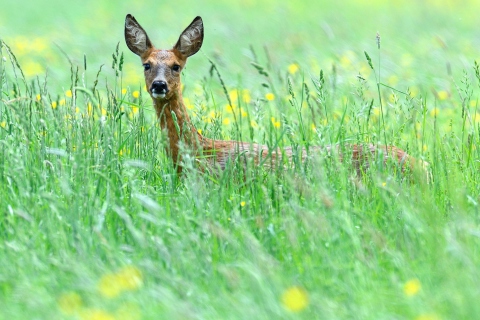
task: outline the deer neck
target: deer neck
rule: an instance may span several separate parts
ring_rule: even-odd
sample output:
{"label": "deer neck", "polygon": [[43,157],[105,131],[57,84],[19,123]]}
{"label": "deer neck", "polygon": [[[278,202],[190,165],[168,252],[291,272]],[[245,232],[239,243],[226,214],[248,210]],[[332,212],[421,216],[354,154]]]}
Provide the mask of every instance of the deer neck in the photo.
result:
{"label": "deer neck", "polygon": [[205,139],[204,137],[200,135],[192,123],[187,113],[181,92],[177,91],[170,99],[154,99],[155,110],[162,129],[167,132],[170,154],[174,163],[178,165],[181,159],[180,156],[180,148],[182,147],[191,150],[195,155],[199,152]]}

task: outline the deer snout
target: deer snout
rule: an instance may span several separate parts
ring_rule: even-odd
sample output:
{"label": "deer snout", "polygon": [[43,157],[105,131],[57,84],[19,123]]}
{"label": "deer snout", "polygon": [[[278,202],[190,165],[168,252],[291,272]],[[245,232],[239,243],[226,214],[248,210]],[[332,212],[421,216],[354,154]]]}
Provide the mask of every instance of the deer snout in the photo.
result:
{"label": "deer snout", "polygon": [[155,81],[152,83],[150,91],[151,91],[153,97],[156,98],[161,97],[159,98],[164,98],[166,94],[169,91],[167,83],[165,81],[159,80],[161,81]]}

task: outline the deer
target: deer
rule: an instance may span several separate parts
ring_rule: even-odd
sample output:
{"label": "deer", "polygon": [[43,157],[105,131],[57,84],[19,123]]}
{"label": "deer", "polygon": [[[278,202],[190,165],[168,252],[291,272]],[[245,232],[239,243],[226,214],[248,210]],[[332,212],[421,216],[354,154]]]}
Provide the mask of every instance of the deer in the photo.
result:
{"label": "deer", "polygon": [[229,162],[240,161],[252,161],[254,165],[266,167],[271,169],[281,167],[287,164],[292,164],[293,157],[300,157],[304,162],[310,156],[321,155],[328,156],[335,151],[339,161],[344,162],[349,157],[358,175],[369,168],[371,162],[378,159],[386,163],[390,161],[400,167],[402,174],[419,167],[424,171],[429,164],[411,156],[397,146],[369,144],[351,144],[318,146],[310,147],[308,151],[304,149],[295,149],[291,147],[279,148],[269,148],[268,146],[251,142],[215,140],[206,137],[197,130],[190,119],[182,96],[181,75],[188,58],[197,53],[201,48],[204,37],[204,30],[203,19],[199,16],[195,17],[188,27],[181,33],[175,45],[170,49],[157,49],[152,43],[146,32],[132,15],[126,15],[124,33],[127,46],[132,52],[140,57],[144,70],[146,87],[151,97],[160,126],[168,138],[167,151],[179,175],[183,167],[182,157],[186,156],[185,152],[191,152],[196,159],[203,163],[199,166],[211,170],[225,170]]}

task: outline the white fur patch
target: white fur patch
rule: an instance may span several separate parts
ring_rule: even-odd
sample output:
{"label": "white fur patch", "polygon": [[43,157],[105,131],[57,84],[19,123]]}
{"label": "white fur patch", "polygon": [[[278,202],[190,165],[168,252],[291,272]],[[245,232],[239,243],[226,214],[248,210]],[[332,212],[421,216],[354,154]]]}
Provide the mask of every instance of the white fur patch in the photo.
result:
{"label": "white fur patch", "polygon": [[165,93],[161,94],[156,93],[152,93],[153,98],[163,98],[165,97]]}

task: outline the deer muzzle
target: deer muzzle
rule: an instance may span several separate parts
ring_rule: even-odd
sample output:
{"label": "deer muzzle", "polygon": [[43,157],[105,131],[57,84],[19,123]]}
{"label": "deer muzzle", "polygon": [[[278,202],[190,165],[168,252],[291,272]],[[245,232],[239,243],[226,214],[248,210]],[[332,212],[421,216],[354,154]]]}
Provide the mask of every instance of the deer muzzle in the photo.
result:
{"label": "deer muzzle", "polygon": [[151,86],[150,90],[153,97],[154,98],[164,98],[165,96],[168,92],[169,91],[167,83],[164,81],[154,81]]}

